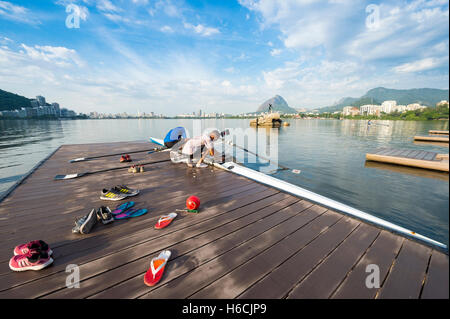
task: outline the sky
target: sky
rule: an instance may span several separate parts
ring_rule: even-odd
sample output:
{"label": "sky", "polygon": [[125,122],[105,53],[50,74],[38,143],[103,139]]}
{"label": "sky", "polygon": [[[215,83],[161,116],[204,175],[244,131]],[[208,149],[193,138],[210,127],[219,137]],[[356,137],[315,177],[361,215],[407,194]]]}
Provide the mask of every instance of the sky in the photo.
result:
{"label": "sky", "polygon": [[449,89],[449,0],[381,1],[337,0],[222,0],[218,1],[186,0],[42,0],[7,1],[0,0],[0,89],[32,98],[38,95],[78,112],[126,113],[151,112],[172,115],[202,111],[236,114],[255,111],[260,104],[277,94],[283,96],[291,107],[311,109],[331,105],[344,96],[359,97],[372,88],[381,86],[394,89],[429,88]]}

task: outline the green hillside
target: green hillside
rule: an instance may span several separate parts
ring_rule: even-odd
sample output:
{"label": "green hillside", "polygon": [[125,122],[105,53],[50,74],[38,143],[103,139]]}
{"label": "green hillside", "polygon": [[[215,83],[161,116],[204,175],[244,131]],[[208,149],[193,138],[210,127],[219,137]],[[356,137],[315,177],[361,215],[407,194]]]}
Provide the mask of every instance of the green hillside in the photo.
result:
{"label": "green hillside", "polygon": [[22,96],[5,91],[0,89],[0,111],[19,109],[23,107],[29,107],[31,106],[30,101],[31,100]]}
{"label": "green hillside", "polygon": [[318,112],[328,112],[341,111],[344,106],[352,106],[359,107],[366,104],[375,104],[380,105],[383,101],[394,100],[400,105],[406,105],[414,103],[419,103],[422,105],[434,107],[439,102],[442,100],[449,100],[449,90],[434,89],[428,88],[401,90],[382,88],[384,87],[379,87],[370,90],[360,98],[354,98],[348,97],[342,99],[335,104],[331,106],[320,108]]}

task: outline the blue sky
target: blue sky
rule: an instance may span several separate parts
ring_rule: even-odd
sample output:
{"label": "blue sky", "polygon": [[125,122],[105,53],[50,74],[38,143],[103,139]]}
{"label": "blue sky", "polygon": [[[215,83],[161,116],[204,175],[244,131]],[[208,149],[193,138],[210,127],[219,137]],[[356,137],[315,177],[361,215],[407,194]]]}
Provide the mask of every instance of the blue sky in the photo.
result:
{"label": "blue sky", "polygon": [[[100,0],[8,1],[0,0],[0,88],[29,97],[42,94],[51,102],[56,101],[79,112],[153,112],[171,115],[195,111],[236,113],[253,111],[265,100],[276,94],[283,96],[291,106],[313,108],[330,105],[344,96],[361,96],[369,89],[380,86],[401,89],[427,87],[449,89],[449,11],[448,0],[412,1],[304,0],[232,0],[212,1],[162,0]],[[76,11],[79,18],[79,28],[69,28],[66,23],[67,17]],[[70,18],[69,27],[75,21]]]}

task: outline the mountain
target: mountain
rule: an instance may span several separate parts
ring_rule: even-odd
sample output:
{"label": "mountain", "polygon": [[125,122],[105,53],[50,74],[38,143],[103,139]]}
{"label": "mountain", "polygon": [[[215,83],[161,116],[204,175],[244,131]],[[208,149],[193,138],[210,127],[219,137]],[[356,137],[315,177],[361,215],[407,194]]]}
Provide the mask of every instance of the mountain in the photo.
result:
{"label": "mountain", "polygon": [[264,112],[268,112],[269,106],[270,103],[272,105],[272,109],[273,111],[277,111],[281,113],[298,113],[294,108],[290,107],[287,103],[281,96],[277,95],[272,98],[266,101],[259,106],[256,112],[259,113]]}
{"label": "mountain", "polygon": [[328,112],[341,111],[344,106],[352,106],[359,107],[366,104],[375,104],[380,105],[383,101],[394,100],[400,105],[406,105],[416,103],[427,106],[435,106],[440,100],[449,100],[449,90],[434,89],[428,88],[412,89],[404,90],[388,89],[383,87],[379,87],[370,90],[360,98],[354,98],[348,97],[340,100],[331,106],[320,108],[318,112]]}
{"label": "mountain", "polygon": [[23,107],[31,107],[30,101],[31,100],[27,98],[16,94],[5,91],[0,89],[0,111],[19,109]]}
{"label": "mountain", "polygon": [[335,111],[340,110],[345,106],[352,105],[358,100],[358,98],[346,97],[341,99],[331,106],[320,108],[319,111],[320,113],[327,112],[331,113]]}
{"label": "mountain", "polygon": [[449,90],[445,90],[426,88],[403,90],[396,90],[379,87],[369,90],[363,97],[369,98],[373,98],[374,100],[378,100],[382,102],[386,100],[396,100],[397,104],[404,105],[415,103],[428,106],[434,106],[442,100],[449,100]]}

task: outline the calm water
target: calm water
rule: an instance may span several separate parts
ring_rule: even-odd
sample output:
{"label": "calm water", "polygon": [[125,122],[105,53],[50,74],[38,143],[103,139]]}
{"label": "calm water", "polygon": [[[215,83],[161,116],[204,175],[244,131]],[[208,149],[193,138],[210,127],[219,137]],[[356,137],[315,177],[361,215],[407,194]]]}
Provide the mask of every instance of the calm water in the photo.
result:
{"label": "calm water", "polygon": [[[428,150],[448,154],[448,148],[435,145],[412,143],[413,135],[427,135],[429,129],[448,130],[448,121],[419,122],[391,121],[379,122],[368,129],[366,121],[308,120],[290,120],[291,126],[278,129],[259,129],[258,133],[267,134],[272,130],[278,134],[279,162],[288,167],[300,169],[302,174],[296,175],[286,171],[275,172],[274,176],[367,212],[447,244],[449,240],[449,187],[448,174],[437,173],[407,168],[396,168],[386,165],[365,164],[365,153],[380,147],[393,147]],[[36,164],[60,145],[68,144],[144,140],[150,136],[163,137],[168,130],[176,126],[183,126],[192,132],[193,124],[192,120],[152,120],[97,120],[51,121],[28,120],[18,121],[0,120],[0,193],[5,191]],[[249,120],[221,120],[202,120],[202,127],[233,128],[248,128]],[[257,164],[247,164],[253,167]]]}

